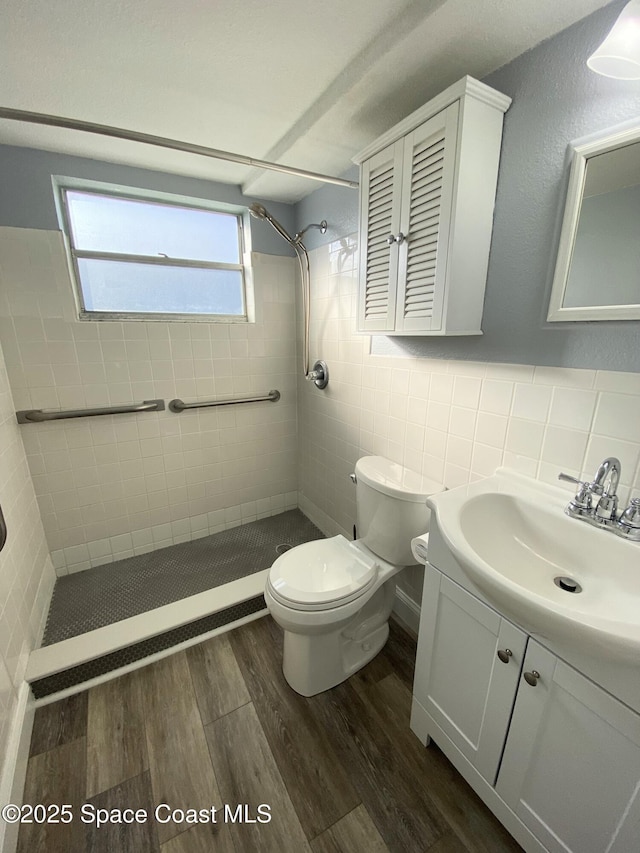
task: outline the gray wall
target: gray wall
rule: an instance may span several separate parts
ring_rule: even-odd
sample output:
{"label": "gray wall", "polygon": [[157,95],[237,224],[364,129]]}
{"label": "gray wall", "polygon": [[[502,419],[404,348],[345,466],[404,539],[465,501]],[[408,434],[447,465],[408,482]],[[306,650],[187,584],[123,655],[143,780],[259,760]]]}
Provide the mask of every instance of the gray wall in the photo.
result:
{"label": "gray wall", "polygon": [[[571,140],[637,117],[640,113],[640,82],[618,81],[589,72],[585,61],[603,39],[626,3],[620,0],[564,31],[486,78],[485,82],[514,99],[506,117],[483,321],[483,337],[437,339],[374,337],[373,351],[380,354],[405,352],[423,357],[521,363],[633,371],[640,371],[640,321],[548,324],[546,318],[568,178],[567,146]],[[345,224],[345,234],[356,230],[357,199],[326,186],[297,205],[297,220],[315,221],[323,217]],[[324,240],[337,238],[330,228]],[[338,211],[332,204],[338,198]]]}
{"label": "gray wall", "polygon": [[[237,186],[175,175],[45,151],[13,146],[0,146],[0,225],[47,230],[59,230],[51,181],[52,175],[81,178],[247,206],[256,199],[244,197]],[[289,256],[294,254],[288,245],[268,224],[255,220],[252,224],[252,247],[254,251]],[[269,209],[287,229],[293,229],[293,211],[291,205],[268,202]]]}
{"label": "gray wall", "polygon": [[[295,208],[296,231],[300,231],[310,223],[318,223],[325,219],[327,220],[327,232],[323,235],[316,229],[309,230],[304,238],[304,245],[310,250],[358,231],[359,198],[358,190],[330,185],[325,185],[299,202]],[[353,166],[342,177],[348,180],[359,180],[358,166]]]}

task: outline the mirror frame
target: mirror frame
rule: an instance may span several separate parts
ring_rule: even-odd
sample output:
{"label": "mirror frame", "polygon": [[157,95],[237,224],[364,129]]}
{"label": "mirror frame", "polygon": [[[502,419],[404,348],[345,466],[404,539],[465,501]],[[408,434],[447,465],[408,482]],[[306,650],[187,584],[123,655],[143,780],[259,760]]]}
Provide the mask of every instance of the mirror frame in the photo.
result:
{"label": "mirror frame", "polygon": [[640,141],[640,123],[636,120],[633,124],[627,123],[570,142],[569,150],[573,152],[565,206],[547,318],[548,322],[608,320],[640,320],[640,304],[574,307],[567,308],[563,306],[580,215],[588,158]]}

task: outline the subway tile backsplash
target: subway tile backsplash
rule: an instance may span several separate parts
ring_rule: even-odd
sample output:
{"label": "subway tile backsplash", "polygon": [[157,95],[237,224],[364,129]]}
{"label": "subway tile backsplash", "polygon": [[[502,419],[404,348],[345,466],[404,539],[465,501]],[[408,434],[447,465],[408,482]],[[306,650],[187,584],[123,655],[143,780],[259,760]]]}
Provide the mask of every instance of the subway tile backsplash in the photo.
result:
{"label": "subway tile backsplash", "polygon": [[0,227],[0,333],[16,408],[85,408],[161,398],[189,400],[264,394],[277,387],[282,401],[216,409],[110,416],[20,426],[52,560],[58,573],[75,571],[198,537],[297,506],[296,441],[296,358],[294,261],[286,257],[253,255],[256,307],[256,324],[212,324],[204,322],[95,322],[78,320],[61,235],[57,232]]}

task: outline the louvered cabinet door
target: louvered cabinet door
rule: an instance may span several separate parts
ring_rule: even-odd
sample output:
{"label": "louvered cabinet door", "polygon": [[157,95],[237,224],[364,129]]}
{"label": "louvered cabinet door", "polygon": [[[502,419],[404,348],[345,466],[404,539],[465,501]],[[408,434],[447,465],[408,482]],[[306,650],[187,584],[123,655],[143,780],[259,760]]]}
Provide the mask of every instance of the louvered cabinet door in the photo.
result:
{"label": "louvered cabinet door", "polygon": [[437,331],[442,328],[444,302],[447,283],[447,257],[450,235],[459,104],[454,103],[409,134],[404,141],[404,169],[400,226],[404,239],[400,244],[397,308],[395,330],[407,332]]}
{"label": "louvered cabinet door", "polygon": [[389,331],[394,330],[398,271],[398,244],[389,245],[388,236],[398,234],[400,219],[400,195],[402,183],[402,140],[386,148],[363,164],[361,175],[361,230],[360,253],[360,286],[358,314],[358,330],[363,331]]}

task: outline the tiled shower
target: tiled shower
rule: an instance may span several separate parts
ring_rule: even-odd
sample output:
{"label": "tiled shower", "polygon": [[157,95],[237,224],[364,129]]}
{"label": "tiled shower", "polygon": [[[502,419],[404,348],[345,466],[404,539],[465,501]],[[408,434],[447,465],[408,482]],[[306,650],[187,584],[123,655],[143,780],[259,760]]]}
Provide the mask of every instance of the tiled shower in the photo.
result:
{"label": "tiled shower", "polygon": [[253,253],[256,301],[255,325],[147,322],[80,322],[77,317],[61,233],[23,228],[0,229],[1,276],[0,334],[16,409],[82,408],[162,398],[166,400],[262,395],[273,389],[280,390],[281,401],[250,406],[79,419],[20,427],[53,564],[58,574],[73,572],[207,535],[297,506],[296,445],[296,360],[294,260],[286,257]]}

